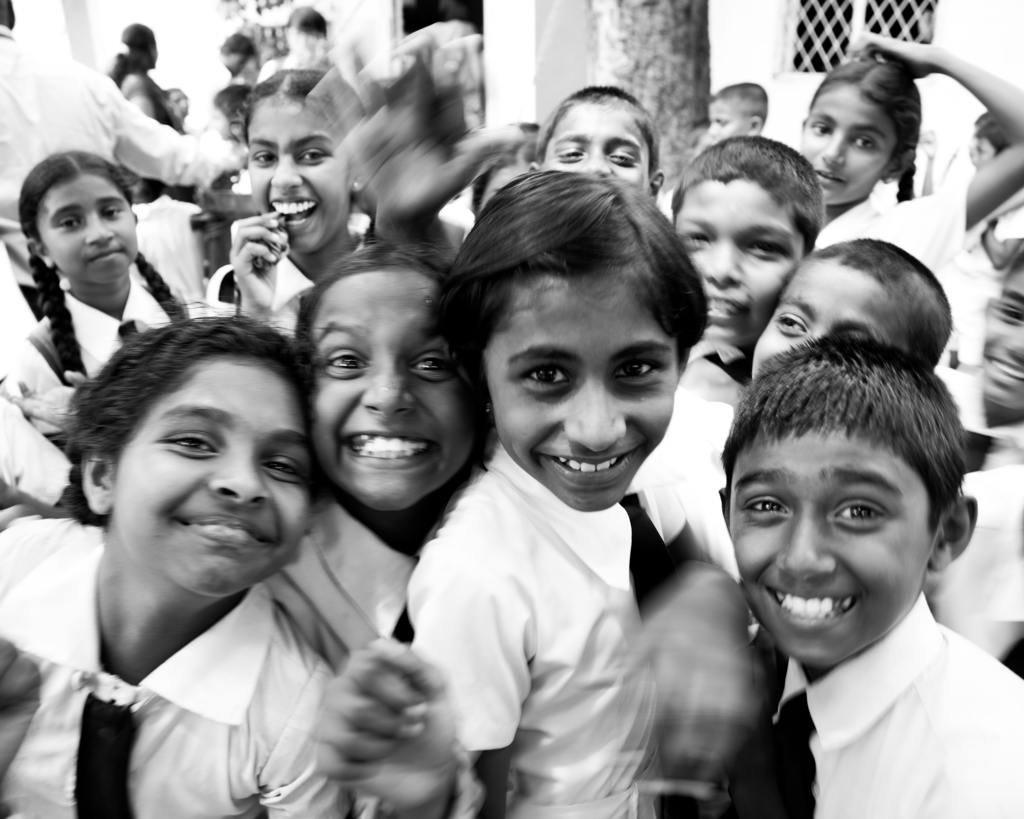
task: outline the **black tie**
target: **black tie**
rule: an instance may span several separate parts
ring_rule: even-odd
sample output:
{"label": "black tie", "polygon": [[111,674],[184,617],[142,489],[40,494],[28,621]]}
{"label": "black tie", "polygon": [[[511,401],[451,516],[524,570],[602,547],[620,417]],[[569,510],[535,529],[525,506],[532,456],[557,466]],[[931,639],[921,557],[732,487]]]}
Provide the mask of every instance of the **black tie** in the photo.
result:
{"label": "black tie", "polygon": [[76,773],[75,797],[78,819],[132,819],[128,792],[128,770],[135,729],[129,705],[119,705],[101,700],[90,693],[84,706]]}
{"label": "black tie", "polygon": [[778,783],[781,794],[790,819],[813,819],[815,808],[815,798],[812,790],[816,775],[816,767],[809,741],[815,727],[808,708],[806,690],[783,704],[775,729]]}
{"label": "black tie", "polygon": [[127,340],[138,334],[140,331],[139,323],[135,320],[128,320],[121,323],[118,329],[118,334],[122,341]]}
{"label": "black tie", "polygon": [[676,566],[659,532],[642,507],[636,494],[632,494],[624,497],[621,503],[629,517],[632,535],[629,568],[633,578],[634,588],[638,604],[642,604],[649,594],[669,578],[675,576]]}

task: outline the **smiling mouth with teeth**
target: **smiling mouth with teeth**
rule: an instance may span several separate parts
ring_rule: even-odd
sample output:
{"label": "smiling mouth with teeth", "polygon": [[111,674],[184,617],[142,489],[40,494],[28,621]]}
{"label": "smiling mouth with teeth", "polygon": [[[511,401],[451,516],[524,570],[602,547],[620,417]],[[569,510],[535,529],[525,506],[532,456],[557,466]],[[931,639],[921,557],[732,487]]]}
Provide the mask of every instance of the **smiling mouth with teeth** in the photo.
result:
{"label": "smiling mouth with teeth", "polygon": [[606,471],[617,463],[623,459],[619,456],[598,463],[582,462],[571,459],[556,456],[556,460],[564,466],[573,471],[584,473],[590,473]]}
{"label": "smiling mouth with teeth", "polygon": [[317,207],[317,203],[309,200],[298,202],[286,202],[278,201],[272,203],[275,212],[285,217],[288,221],[302,219],[309,215],[310,212]]}
{"label": "smiling mouth with teeth", "polygon": [[371,435],[358,435],[352,437],[349,442],[350,449],[357,455],[361,457],[389,460],[413,457],[427,451],[430,447],[429,443],[422,440],[398,437],[390,437]]}
{"label": "smiling mouth with teeth", "polygon": [[790,594],[786,594],[772,590],[774,597],[784,611],[795,618],[811,621],[835,618],[847,612],[853,607],[855,600],[853,596],[842,598],[805,598]]}

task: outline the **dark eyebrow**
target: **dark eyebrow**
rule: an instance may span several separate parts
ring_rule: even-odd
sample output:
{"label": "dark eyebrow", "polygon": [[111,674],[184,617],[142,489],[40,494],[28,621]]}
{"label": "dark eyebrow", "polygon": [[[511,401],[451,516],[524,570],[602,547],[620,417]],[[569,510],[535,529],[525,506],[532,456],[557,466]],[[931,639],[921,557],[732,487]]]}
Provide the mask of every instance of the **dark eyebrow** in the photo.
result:
{"label": "dark eyebrow", "polygon": [[616,353],[615,358],[620,359],[633,358],[648,355],[660,355],[669,354],[675,349],[673,345],[666,344],[661,341],[645,341],[636,343]]}
{"label": "dark eyebrow", "polygon": [[808,314],[812,317],[816,317],[817,313],[813,306],[806,300],[799,296],[791,296],[783,295],[779,303],[779,307],[789,306],[797,308]]}
{"label": "dark eyebrow", "polygon": [[537,345],[526,349],[512,356],[509,360],[509,364],[514,364],[526,359],[542,359],[563,362],[575,362],[579,360],[578,357],[560,348],[550,345]]}
{"label": "dark eyebrow", "polygon": [[754,471],[738,479],[734,484],[734,490],[738,490],[752,484],[760,483],[787,482],[791,481],[792,477],[792,473],[787,470],[775,468]]}
{"label": "dark eyebrow", "polygon": [[864,483],[869,484],[901,497],[903,494],[899,486],[892,482],[882,474],[872,469],[846,466],[831,467],[826,465],[820,472],[821,478],[833,477],[848,483]]}
{"label": "dark eyebrow", "polygon": [[272,142],[272,141],[256,137],[249,139],[249,147],[256,145],[272,148],[276,148],[276,143]]}
{"label": "dark eyebrow", "polygon": [[75,203],[73,204],[65,205],[52,213],[50,217],[51,219],[55,219],[67,213],[78,213],[84,211],[85,209],[81,204]]}
{"label": "dark eyebrow", "polygon": [[884,139],[886,135],[882,130],[872,125],[857,125],[852,130],[865,133],[869,133]]}

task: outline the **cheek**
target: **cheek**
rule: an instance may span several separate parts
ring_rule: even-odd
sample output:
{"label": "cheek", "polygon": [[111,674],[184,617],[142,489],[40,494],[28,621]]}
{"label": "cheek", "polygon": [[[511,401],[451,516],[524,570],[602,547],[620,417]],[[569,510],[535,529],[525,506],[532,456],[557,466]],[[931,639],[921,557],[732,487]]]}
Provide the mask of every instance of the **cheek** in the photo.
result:
{"label": "cheek", "polygon": [[344,422],[358,402],[360,390],[347,382],[323,379],[317,386],[313,401],[313,412],[312,435],[317,459],[325,469],[330,470],[337,458],[337,449]]}
{"label": "cheek", "polygon": [[282,541],[280,545],[282,549],[288,553],[281,558],[289,558],[298,545],[299,541],[308,529],[311,506],[311,497],[309,492],[303,485],[295,484],[278,483],[275,492],[279,512],[282,524]]}

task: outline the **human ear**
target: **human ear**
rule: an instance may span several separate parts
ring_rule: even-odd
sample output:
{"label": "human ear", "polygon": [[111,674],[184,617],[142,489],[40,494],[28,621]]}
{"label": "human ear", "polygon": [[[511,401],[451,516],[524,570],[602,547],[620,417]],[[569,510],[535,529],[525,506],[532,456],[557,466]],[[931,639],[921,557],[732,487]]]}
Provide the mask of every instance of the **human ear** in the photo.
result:
{"label": "human ear", "polygon": [[84,462],[82,469],[82,486],[90,511],[99,516],[106,516],[111,513],[113,506],[114,478],[114,464],[107,458],[91,458]]}
{"label": "human ear", "polygon": [[758,135],[762,132],[764,125],[764,119],[759,116],[750,116],[750,122],[749,133],[752,135]]}
{"label": "human ear", "polygon": [[33,239],[28,239],[27,245],[31,254],[41,259],[47,266],[52,267],[54,266],[51,258],[49,257],[45,246],[41,240]]}
{"label": "human ear", "polygon": [[943,514],[938,525],[927,567],[929,582],[936,580],[939,574],[947,568],[950,563],[961,555],[971,539],[977,520],[977,501],[973,497],[960,495],[951,507]]}
{"label": "human ear", "polygon": [[650,177],[650,185],[652,196],[657,196],[664,183],[665,176],[662,170],[658,170]]}
{"label": "human ear", "polygon": [[719,495],[721,503],[722,513],[728,530],[730,521],[729,496],[729,487],[727,483],[727,486],[719,489]]}

